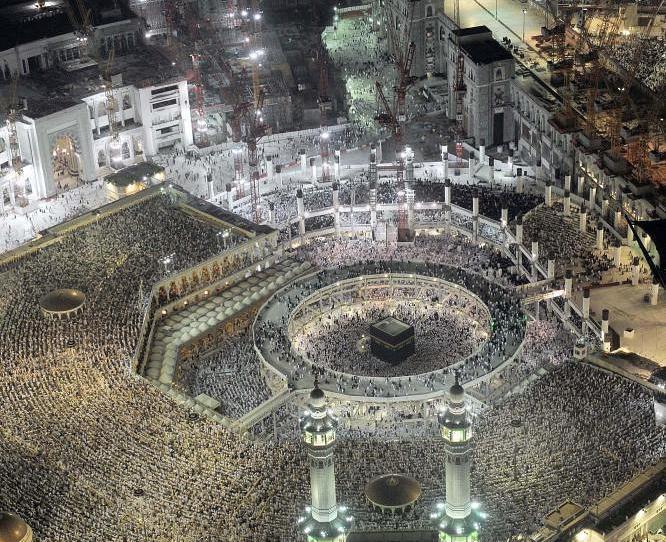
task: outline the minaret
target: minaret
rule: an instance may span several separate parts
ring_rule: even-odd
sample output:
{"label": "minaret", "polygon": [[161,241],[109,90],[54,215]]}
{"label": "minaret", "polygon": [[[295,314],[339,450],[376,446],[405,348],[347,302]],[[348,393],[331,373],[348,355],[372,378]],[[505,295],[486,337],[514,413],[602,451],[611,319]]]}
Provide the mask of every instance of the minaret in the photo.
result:
{"label": "minaret", "polygon": [[466,542],[478,540],[478,531],[481,521],[486,516],[478,508],[478,504],[472,502],[470,495],[470,470],[473,446],[472,441],[472,423],[470,414],[466,405],[464,388],[459,384],[457,374],[454,382],[450,389],[446,407],[438,416],[440,431],[445,444],[446,457],[445,478],[446,488],[445,503],[439,503],[437,512],[431,516],[438,521],[439,538],[440,542]]}
{"label": "minaret", "polygon": [[299,518],[299,523],[307,537],[307,542],[344,542],[351,518],[344,518],[339,515],[347,509],[337,506],[333,455],[336,441],[336,432],[338,421],[327,408],[326,396],[319,387],[316,379],[309,400],[309,408],[300,421],[301,434],[307,450],[310,470],[311,506],[306,508],[307,516]]}

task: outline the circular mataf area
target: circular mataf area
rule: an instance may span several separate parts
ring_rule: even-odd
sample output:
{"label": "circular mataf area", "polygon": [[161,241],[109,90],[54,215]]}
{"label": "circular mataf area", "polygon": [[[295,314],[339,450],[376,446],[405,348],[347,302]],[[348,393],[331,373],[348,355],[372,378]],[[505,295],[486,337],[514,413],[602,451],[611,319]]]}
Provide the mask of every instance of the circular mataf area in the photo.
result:
{"label": "circular mataf area", "polygon": [[[311,387],[314,372],[319,371],[321,389],[350,398],[365,397],[389,398],[393,401],[438,394],[451,386],[454,372],[465,384],[478,381],[519,354],[524,337],[526,322],[519,299],[514,291],[460,267],[396,261],[365,263],[323,270],[303,277],[287,285],[268,300],[258,312],[253,328],[255,348],[265,369],[280,373],[296,387]],[[396,331],[378,349],[376,325],[384,315],[396,317],[402,325],[402,331]],[[384,356],[386,344],[391,347],[396,356]],[[365,330],[373,332],[368,345]]]}
{"label": "circular mataf area", "polygon": [[[360,290],[349,296],[340,295],[347,285],[347,281],[319,291],[316,295],[320,302],[320,310],[310,318],[304,317],[302,322],[292,321],[290,337],[294,352],[323,368],[362,376],[389,377],[428,373],[454,364],[473,354],[487,340],[490,333],[490,315],[486,305],[470,292],[456,285],[429,277],[412,277],[414,284],[409,288],[399,285],[394,277],[376,276],[367,277],[355,286]],[[386,317],[392,317],[414,327],[415,343],[414,353],[398,363],[387,363],[372,352],[368,326]],[[298,319],[300,314],[297,308],[294,318]]]}
{"label": "circular mataf area", "polygon": [[85,294],[79,290],[75,289],[57,289],[43,296],[39,300],[39,304],[43,314],[48,317],[52,318],[65,319],[75,315],[82,311],[86,300]]}
{"label": "circular mataf area", "polygon": [[421,485],[414,478],[401,474],[385,474],[372,479],[365,487],[364,493],[369,504],[374,508],[383,512],[392,513],[400,513],[409,510],[420,497],[422,492]]}

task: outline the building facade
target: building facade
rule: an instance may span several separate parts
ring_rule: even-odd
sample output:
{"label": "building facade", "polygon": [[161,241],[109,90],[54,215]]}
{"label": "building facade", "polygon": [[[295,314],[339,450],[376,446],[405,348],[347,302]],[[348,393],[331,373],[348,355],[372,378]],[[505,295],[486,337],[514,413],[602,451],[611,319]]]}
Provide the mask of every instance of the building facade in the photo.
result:
{"label": "building facade", "polygon": [[475,146],[484,145],[488,146],[499,145],[512,139],[513,130],[512,106],[510,98],[510,90],[511,80],[514,75],[515,61],[508,51],[493,39],[491,31],[485,26],[449,30],[447,38],[447,72],[449,92],[448,115],[450,119],[456,119],[456,104],[454,88],[456,83],[456,67],[460,50],[463,57],[463,81],[466,89],[463,100],[463,128],[467,138],[472,138]]}

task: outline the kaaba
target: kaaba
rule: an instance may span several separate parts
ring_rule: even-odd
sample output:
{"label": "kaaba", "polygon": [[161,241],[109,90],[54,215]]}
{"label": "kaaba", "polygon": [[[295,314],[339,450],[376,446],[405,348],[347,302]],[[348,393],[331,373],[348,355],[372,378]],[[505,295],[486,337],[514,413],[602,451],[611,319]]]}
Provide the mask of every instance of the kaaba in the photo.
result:
{"label": "kaaba", "polygon": [[393,317],[387,317],[371,325],[369,329],[369,334],[371,341],[371,351],[375,356],[388,363],[395,365],[402,362],[414,353],[415,349],[415,344],[414,327]]}

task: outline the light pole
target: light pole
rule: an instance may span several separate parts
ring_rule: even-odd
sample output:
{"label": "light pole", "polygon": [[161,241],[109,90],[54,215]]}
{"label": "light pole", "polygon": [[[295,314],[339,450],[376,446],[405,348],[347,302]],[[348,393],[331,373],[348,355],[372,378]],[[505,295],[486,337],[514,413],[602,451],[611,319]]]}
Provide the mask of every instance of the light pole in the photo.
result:
{"label": "light pole", "polygon": [[527,9],[523,8],[522,10],[523,16],[523,23],[522,36],[522,40],[525,44],[525,25]]}

